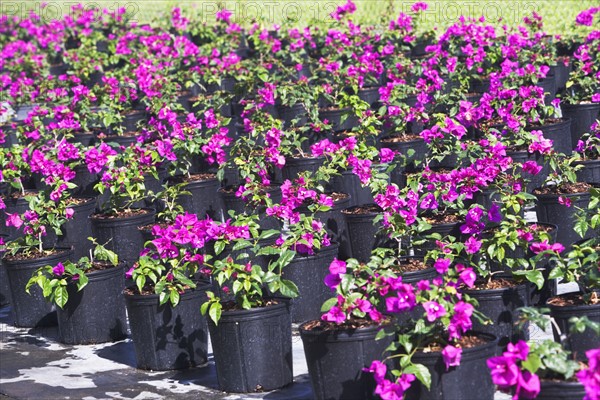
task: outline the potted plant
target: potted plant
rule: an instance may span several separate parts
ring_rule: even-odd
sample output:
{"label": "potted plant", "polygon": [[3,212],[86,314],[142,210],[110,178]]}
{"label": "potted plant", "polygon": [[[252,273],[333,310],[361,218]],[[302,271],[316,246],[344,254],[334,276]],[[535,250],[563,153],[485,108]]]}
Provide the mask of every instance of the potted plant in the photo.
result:
{"label": "potted plant", "polygon": [[594,393],[596,383],[592,377],[597,370],[597,361],[594,357],[587,368],[568,358],[569,353],[562,348],[560,344],[550,340],[545,340],[540,342],[530,342],[520,341],[514,345],[510,343],[506,352],[499,356],[490,358],[487,362],[494,383],[502,392],[513,394],[515,398],[535,399],[572,398],[587,398],[586,393]]}
{"label": "potted plant", "polygon": [[158,180],[158,174],[156,168],[158,153],[145,148],[130,146],[121,153],[104,152],[101,159],[105,164],[100,182],[95,187],[96,191],[103,195],[99,200],[99,210],[90,217],[92,225],[93,236],[100,242],[107,243],[107,248],[117,254],[119,258],[130,266],[138,259],[139,253],[143,247],[143,237],[138,228],[155,221],[155,209],[144,207],[147,196],[144,175],[148,174]]}
{"label": "potted plant", "polygon": [[193,214],[184,213],[177,216],[172,224],[163,227],[156,225],[153,229],[154,239],[146,243],[137,260],[125,275],[134,281],[134,286],[125,288],[124,294],[132,337],[134,343],[138,369],[165,370],[186,368],[205,364],[208,359],[208,333],[205,318],[198,312],[201,306],[206,300],[206,293],[210,286],[204,264],[210,257],[202,254],[203,245],[208,241],[215,224],[209,220],[200,220]]}
{"label": "potted plant", "polygon": [[319,320],[305,321],[299,328],[315,398],[320,399],[336,398],[353,399],[374,398],[375,382],[372,376],[365,371],[373,361],[385,356],[386,349],[391,342],[391,336],[386,336],[381,340],[375,340],[381,336],[379,331],[391,325],[392,317],[381,313],[383,299],[379,294],[380,290],[393,280],[393,273],[382,265],[381,260],[373,256],[367,264],[359,263],[355,258],[344,261],[334,259],[329,266],[329,272],[324,282],[336,296],[324,302],[321,312],[325,312]]}
{"label": "potted plant", "polygon": [[438,266],[439,275],[431,281],[423,280],[411,285],[404,283],[400,280],[390,282],[390,288],[385,300],[386,312],[399,317],[410,314],[410,318],[400,318],[394,326],[393,342],[389,349],[390,355],[386,358],[374,361],[369,369],[374,375],[376,386],[375,394],[385,397],[394,394],[399,397],[403,395],[408,399],[426,398],[435,399],[453,399],[464,398],[476,390],[480,398],[493,399],[494,389],[490,376],[485,369],[486,360],[495,354],[496,343],[497,339],[492,335],[470,331],[475,310],[471,300],[461,295],[459,285],[465,285],[471,288],[476,280],[474,270],[458,264],[454,268]]}
{"label": "potted plant", "polygon": [[[298,287],[291,281],[283,278],[282,272],[294,255],[289,249],[279,253],[279,258],[269,263],[266,269],[256,264],[243,253],[234,258],[230,255],[215,258],[214,263],[206,265],[211,274],[221,287],[221,296],[208,292],[208,299],[201,307],[202,314],[208,314],[210,318],[208,322],[216,365],[219,388],[224,391],[245,393],[259,391],[267,391],[280,388],[292,382],[293,377],[291,353],[291,316],[288,298],[298,296]],[[215,238],[215,250],[225,248],[227,242],[235,243],[233,250],[248,248],[249,242],[251,225],[241,225],[236,227],[226,222]],[[233,299],[221,298],[230,291]],[[231,343],[245,343],[239,346],[231,346]]]}
{"label": "potted plant", "polygon": [[32,327],[56,324],[54,307],[45,301],[42,290],[38,287],[31,291],[31,297],[25,292],[25,288],[33,272],[46,265],[55,265],[60,262],[65,262],[72,258],[73,248],[44,247],[44,240],[49,229],[60,231],[60,227],[72,214],[72,209],[67,209],[65,201],[61,201],[61,196],[55,201],[48,189],[35,195],[29,195],[25,197],[28,202],[26,211],[21,214],[16,213],[7,215],[7,224],[17,229],[22,229],[23,235],[7,242],[3,261],[8,277],[11,293],[12,304],[11,313],[15,326]]}
{"label": "potted plant", "polygon": [[124,263],[119,263],[117,255],[96,242],[93,238],[87,238],[96,245],[89,253],[89,257],[82,257],[75,263],[69,260],[52,265],[47,265],[38,269],[33,275],[27,284],[26,291],[30,293],[31,288],[36,285],[42,289],[42,293],[46,300],[56,305],[60,342],[67,344],[90,344],[121,340],[127,336],[127,325],[125,311],[125,306],[122,290],[124,283]]}
{"label": "potted plant", "polygon": [[578,141],[574,152],[579,156],[579,160],[574,163],[575,166],[582,165],[582,167],[576,171],[578,181],[582,182],[595,183],[600,182],[600,121],[597,120],[590,128],[590,132],[582,136],[581,140]]}

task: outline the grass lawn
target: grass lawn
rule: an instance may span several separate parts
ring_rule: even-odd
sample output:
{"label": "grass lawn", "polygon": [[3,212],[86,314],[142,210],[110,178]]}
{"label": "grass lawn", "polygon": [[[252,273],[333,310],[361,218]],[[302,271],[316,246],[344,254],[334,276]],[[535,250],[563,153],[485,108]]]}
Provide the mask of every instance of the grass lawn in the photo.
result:
{"label": "grass lawn", "polygon": [[[260,19],[267,25],[284,21],[290,19],[301,25],[316,23],[326,23],[330,21],[329,13],[345,1],[278,0],[196,1],[167,1],[163,0],[115,1],[97,0],[83,2],[87,7],[114,9],[124,6],[133,20],[144,23],[156,19],[163,20],[173,6],[179,6],[189,15],[198,15],[201,21],[212,22],[217,10],[223,6],[233,11],[235,20],[242,25],[249,25],[253,19]],[[437,27],[441,29],[455,22],[461,15],[473,17],[485,16],[488,21],[497,21],[501,18],[498,24],[516,25],[534,10],[543,16],[546,30],[551,33],[567,35],[573,33],[571,26],[577,14],[582,10],[597,5],[597,0],[498,0],[492,1],[464,0],[428,0],[429,8],[423,17],[422,26],[426,28]],[[364,0],[356,0],[357,10],[354,20],[364,23],[375,23],[379,21],[388,21],[398,15],[400,11],[409,9],[414,1]],[[48,1],[48,8],[40,10],[41,1],[4,1],[0,5],[0,12],[4,14],[26,16],[28,9],[33,9],[47,21],[67,14],[75,1]]]}

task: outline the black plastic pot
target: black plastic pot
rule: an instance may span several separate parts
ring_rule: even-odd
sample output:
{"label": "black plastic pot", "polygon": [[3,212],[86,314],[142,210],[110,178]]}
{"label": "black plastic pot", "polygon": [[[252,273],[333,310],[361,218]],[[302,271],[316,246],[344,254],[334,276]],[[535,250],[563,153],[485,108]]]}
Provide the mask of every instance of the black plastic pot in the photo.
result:
{"label": "black plastic pot", "polygon": [[81,164],[74,167],[75,177],[71,182],[78,186],[72,190],[73,194],[77,195],[90,196],[94,196],[98,194],[95,192],[94,187],[99,180],[98,174],[94,174],[90,173],[88,169],[86,164]]}
{"label": "black plastic pot", "polygon": [[90,218],[92,225],[92,232],[98,243],[108,243],[104,246],[118,255],[120,261],[124,261],[129,267],[139,258],[139,254],[143,248],[144,243],[142,234],[138,228],[145,225],[153,223],[155,219],[155,211],[152,209],[144,209],[146,212],[142,214],[127,217],[107,218],[99,218],[99,215],[92,215]]}
{"label": "black plastic pot", "polygon": [[159,306],[159,296],[154,294],[148,295],[133,295],[125,292],[125,300],[136,357],[137,367],[141,369],[152,370],[168,370],[181,369],[205,364],[208,359],[208,334],[206,320],[200,312],[200,307],[206,300],[206,290],[210,289],[210,284],[200,282],[195,290],[188,290],[180,296],[180,300],[177,306],[173,307],[168,303]]}
{"label": "black plastic pot", "polygon": [[584,167],[576,172],[577,176],[577,180],[580,182],[600,182],[600,159],[596,160],[590,160],[575,162],[575,165],[581,165]]}
{"label": "black plastic pot", "polygon": [[124,115],[121,125],[124,129],[124,132],[137,132],[139,129],[138,124],[147,120],[146,111],[138,110],[133,111]]}
{"label": "black plastic pot", "polygon": [[30,328],[34,327],[53,326],[57,324],[55,308],[52,304],[46,301],[39,286],[35,285],[30,288],[30,295],[25,290],[26,286],[29,280],[38,268],[48,265],[54,266],[60,262],[64,262],[72,258],[72,249],[56,249],[58,253],[45,257],[36,259],[18,260],[4,258],[3,263],[6,270],[10,287],[11,307],[11,314],[14,325],[18,327],[26,327]]}
{"label": "black plastic pot", "polygon": [[475,299],[480,303],[477,309],[493,322],[489,325],[484,325],[473,318],[473,330],[491,334],[497,337],[497,345],[504,349],[509,342],[515,342],[519,340],[528,340],[529,334],[527,326],[520,330],[517,325],[519,318],[518,308],[528,306],[529,304],[529,293],[527,284],[521,284],[516,286],[506,288],[478,290],[470,289],[464,290],[464,293]]}
{"label": "black plastic pot", "polygon": [[571,120],[570,118],[564,118],[559,122],[545,125],[538,127],[526,127],[528,131],[538,130],[542,131],[544,138],[553,140],[553,149],[559,153],[563,153],[568,156],[572,154],[573,149],[570,132]]}
{"label": "black plastic pot", "polygon": [[486,363],[487,359],[496,355],[497,340],[493,335],[478,333],[477,336],[487,341],[484,345],[463,349],[460,366],[451,368],[447,371],[441,352],[417,352],[412,358],[412,362],[422,364],[428,369],[431,375],[431,386],[429,390],[417,380],[412,383],[410,388],[405,392],[405,400],[471,400],[475,398],[479,400],[490,400],[494,398],[495,388]]}
{"label": "black plastic pot", "polygon": [[[440,234],[442,238],[449,236],[454,236],[458,241],[462,240],[462,235],[460,231],[460,227],[465,221],[458,221],[460,222],[433,224],[431,229],[428,230],[421,233],[422,238],[423,237],[436,233]],[[424,243],[420,245],[414,247],[414,254],[418,256],[423,256],[429,251],[436,248],[436,244],[434,240],[426,239]]]}
{"label": "black plastic pot", "polygon": [[483,79],[472,79],[470,83],[469,92],[470,93],[479,93],[483,94],[489,92],[490,84],[490,80],[489,78],[485,78]]}
{"label": "black plastic pot", "polygon": [[[381,139],[381,146],[384,148],[388,148],[397,151],[406,158],[407,156],[406,163],[403,167],[408,172],[415,172],[417,169],[416,162],[421,162],[425,159],[427,152],[427,145],[421,137],[413,140],[402,142],[393,142],[388,138]],[[409,158],[408,154],[411,149],[415,152]],[[392,176],[392,182],[397,183],[396,181]]]}
{"label": "black plastic pot", "polygon": [[191,193],[190,195],[182,195],[178,196],[177,201],[187,212],[196,214],[200,220],[208,216],[214,220],[220,220],[222,209],[221,199],[217,192],[220,186],[219,180],[215,177],[208,179],[189,182],[184,186],[184,190]]}
{"label": "black plastic pot", "polygon": [[[229,218],[229,211],[232,210],[237,214],[241,214],[245,213],[249,215],[256,214],[260,216],[258,223],[263,230],[275,229],[280,230],[282,225],[276,217],[268,216],[266,214],[266,207],[262,206],[254,207],[250,205],[242,198],[236,196],[235,191],[227,190],[223,190],[226,188],[221,188],[217,191],[222,200],[223,208],[223,212],[225,219]],[[276,204],[281,202],[282,196],[280,186],[270,186],[265,189],[271,200]]]}
{"label": "black plastic pot", "polygon": [[[556,322],[563,334],[567,335],[566,340],[562,342],[565,348],[571,352],[574,359],[585,362],[586,358],[585,352],[588,350],[598,348],[598,343],[600,343],[600,337],[592,329],[588,328],[582,333],[570,333],[570,326],[569,319],[573,317],[586,317],[591,321],[600,324],[600,304],[590,305],[577,305],[557,306],[549,303],[550,315]],[[561,342],[560,334],[554,325],[552,326],[555,341]]]}
{"label": "black plastic pot", "polygon": [[562,381],[552,381],[540,380],[540,391],[535,400],[566,400],[583,399],[586,393],[584,387],[580,382]]}
{"label": "black plastic pot", "polygon": [[[6,270],[4,263],[2,259],[4,255],[4,251],[0,251],[0,308],[10,304],[10,287]],[[0,239],[6,242],[7,237],[4,235],[0,235]]]}
{"label": "black plastic pot", "polygon": [[125,303],[122,291],[124,284],[124,262],[117,266],[93,272],[88,274],[89,282],[81,291],[77,291],[76,284],[70,283],[67,287],[69,297],[64,309],[57,308],[57,313],[60,342],[67,344],[75,344],[79,345],[109,342],[121,340],[127,336],[127,322],[125,310]]}
{"label": "black plastic pot", "polygon": [[277,106],[277,110],[279,117],[282,121],[284,127],[288,128],[294,126],[300,127],[306,125],[308,122],[308,115],[306,109],[302,103],[298,103],[291,106],[285,106],[281,105]]}
{"label": "black plastic pot", "polygon": [[551,69],[554,69],[555,86],[557,91],[557,93],[561,93],[566,87],[566,82],[568,81],[570,72],[572,70],[570,61],[566,66],[563,59],[556,59],[557,63],[556,66],[551,66]]}
{"label": "black plastic pot", "polygon": [[217,377],[220,389],[227,392],[246,393],[268,391],[280,388],[293,382],[292,338],[289,301],[280,299],[277,304],[248,310],[240,310],[224,311],[217,326],[209,319],[208,324],[217,372]]}
{"label": "black plastic pot", "polygon": [[320,318],[321,314],[320,310],[323,303],[334,295],[331,291],[324,283],[324,279],[329,274],[329,266],[338,253],[338,245],[333,243],[330,247],[323,248],[314,255],[296,255],[289,265],[283,268],[282,276],[286,279],[293,281],[297,285],[299,292],[299,296],[290,301],[292,322],[300,322]]}
{"label": "black plastic pot", "polygon": [[[375,218],[382,212],[372,211],[365,213],[357,214],[352,211],[362,207],[357,207],[352,207],[342,212],[345,218],[347,227],[351,251],[351,257],[365,263],[369,261],[373,249],[380,247],[389,247],[390,239],[384,233],[378,233],[382,227],[380,223],[376,224],[374,222]],[[374,209],[379,207],[373,205],[366,206]]]}
{"label": "black plastic pot", "polygon": [[92,229],[89,217],[94,213],[96,205],[96,198],[88,198],[86,202],[71,207],[74,212],[72,218],[68,219],[61,227],[62,235],[57,236],[51,231],[52,236],[55,236],[56,242],[52,244],[60,247],[73,248],[73,259],[78,260],[82,257],[89,256],[89,250],[93,247],[88,238],[92,236]]}
{"label": "black plastic pot", "polygon": [[[576,213],[579,208],[587,209],[590,199],[590,192],[569,194],[562,195],[554,194],[534,195],[537,197],[536,210],[538,221],[553,224],[558,226],[558,231],[556,241],[564,246],[568,250],[572,244],[581,239],[579,235],[574,229],[574,225],[576,221]],[[570,208],[558,202],[559,197],[563,197],[568,198],[571,202]]]}
{"label": "black plastic pot", "polygon": [[316,172],[319,168],[325,161],[325,157],[314,157],[310,158],[286,158],[285,166],[281,170],[281,181],[289,180],[292,181],[297,178],[300,173],[305,171]]}
{"label": "black plastic pot", "polygon": [[351,207],[359,205],[364,205],[373,203],[374,199],[370,189],[368,186],[364,187],[361,184],[359,177],[351,171],[345,170],[339,175],[332,176],[331,182],[330,191],[337,192],[346,193],[350,195],[350,201],[349,206]]}
{"label": "black plastic pot", "polygon": [[524,171],[520,167],[518,171],[523,178],[527,180],[526,191],[531,194],[535,188],[542,186],[549,173],[550,169],[543,156],[537,153],[532,154],[525,151],[507,151],[507,156],[511,157],[514,163],[523,164],[528,161],[534,161],[539,165],[543,167],[538,174],[534,175]]}
{"label": "black plastic pot", "polygon": [[367,87],[364,87],[358,90],[358,97],[362,100],[366,102],[372,107],[379,101],[380,95],[379,90],[380,86],[371,86]]}
{"label": "black plastic pot", "polygon": [[[2,200],[4,201],[6,208],[0,212],[0,235],[7,235],[7,240],[12,240],[22,235],[22,230],[20,231],[14,227],[6,227],[6,214],[22,214],[29,209],[29,205],[28,200],[24,197],[15,198],[9,197],[4,197]],[[32,191],[30,194],[35,195]]]}
{"label": "black plastic pot", "polygon": [[600,103],[590,103],[586,104],[562,104],[561,108],[563,116],[571,119],[570,134],[571,132],[571,145],[573,149],[577,146],[577,143],[581,138],[584,133],[589,132],[592,125],[598,117],[600,112]]}
{"label": "black plastic pot", "polygon": [[347,108],[321,109],[319,111],[319,119],[322,121],[327,120],[332,126],[332,130],[335,132],[347,131],[351,130],[358,125],[358,118],[354,114],[352,108],[348,107]]}
{"label": "black plastic pot", "polygon": [[387,347],[391,342],[391,337],[388,336],[381,340],[376,341],[375,337],[381,328],[377,326],[355,329],[342,329],[334,331],[326,331],[318,329],[306,330],[307,323],[302,324],[299,328],[313,391],[314,398],[318,400],[328,400],[337,399],[352,400],[371,399],[376,398],[374,391],[376,386],[372,373],[362,371],[371,365],[372,361],[382,359]]}

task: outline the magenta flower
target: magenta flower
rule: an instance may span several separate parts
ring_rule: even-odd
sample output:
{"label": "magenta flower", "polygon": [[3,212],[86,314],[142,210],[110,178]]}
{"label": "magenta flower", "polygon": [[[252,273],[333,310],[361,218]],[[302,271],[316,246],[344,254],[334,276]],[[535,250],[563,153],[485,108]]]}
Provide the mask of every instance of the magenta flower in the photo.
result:
{"label": "magenta flower", "polygon": [[500,211],[500,207],[496,204],[492,204],[492,205],[488,211],[488,219],[492,222],[496,223],[500,223],[502,220],[502,215]]}
{"label": "magenta flower", "polygon": [[596,400],[600,399],[600,348],[589,350],[585,353],[588,360],[588,367],[577,372],[576,376],[585,389],[586,394],[583,400]]}
{"label": "magenta flower", "polygon": [[465,242],[465,251],[469,254],[473,254],[477,253],[480,249],[482,245],[482,242],[478,240],[475,236],[470,236]]}
{"label": "magenta flower", "polygon": [[571,207],[572,203],[571,199],[569,197],[563,196],[559,196],[558,199],[558,203],[568,208]]}
{"label": "magenta flower", "polygon": [[443,274],[447,272],[448,269],[452,262],[450,259],[444,258],[440,258],[434,263],[434,267],[439,274]]}
{"label": "magenta flower", "polygon": [[442,317],[442,316],[446,315],[446,311],[443,305],[442,305],[437,302],[433,301],[428,301],[423,304],[426,313],[426,317],[429,322],[433,322],[437,319]]}
{"label": "magenta flower", "polygon": [[534,161],[528,161],[522,164],[523,171],[533,175],[537,175],[542,169],[542,166],[541,166]]}
{"label": "magenta flower", "polygon": [[507,391],[513,386],[517,384],[520,375],[520,371],[519,367],[516,363],[514,358],[503,356],[505,355],[493,357],[487,360],[487,365],[490,370],[493,383],[498,386],[500,390]]}
{"label": "magenta flower", "polygon": [[64,274],[65,268],[63,264],[59,262],[56,266],[52,268],[53,274],[57,276],[61,276]]}
{"label": "magenta flower", "polygon": [[322,320],[330,322],[334,322],[336,324],[340,324],[344,322],[346,318],[346,316],[344,312],[341,308],[337,306],[333,306],[326,314],[322,315]]}
{"label": "magenta flower", "polygon": [[446,371],[452,366],[459,366],[461,361],[462,352],[462,348],[451,345],[447,345],[442,351],[443,360],[446,366]]}
{"label": "magenta flower", "polygon": [[517,386],[515,390],[515,394],[513,398],[520,399],[535,399],[538,395],[541,389],[540,385],[540,381],[538,376],[528,371],[524,371],[518,376]]}
{"label": "magenta flower", "polygon": [[228,23],[230,22],[230,17],[231,19],[232,12],[226,9],[222,9],[218,11],[215,16],[216,18],[216,20],[220,20],[225,22]]}
{"label": "magenta flower", "polygon": [[513,354],[516,358],[522,360],[526,360],[528,356],[529,352],[529,346],[526,341],[520,340],[515,344],[511,343],[510,342],[507,346],[507,353]]}
{"label": "magenta flower", "polygon": [[23,225],[23,222],[18,213],[10,214],[11,213],[6,213],[7,217],[5,223],[7,227],[14,227],[18,229]]}

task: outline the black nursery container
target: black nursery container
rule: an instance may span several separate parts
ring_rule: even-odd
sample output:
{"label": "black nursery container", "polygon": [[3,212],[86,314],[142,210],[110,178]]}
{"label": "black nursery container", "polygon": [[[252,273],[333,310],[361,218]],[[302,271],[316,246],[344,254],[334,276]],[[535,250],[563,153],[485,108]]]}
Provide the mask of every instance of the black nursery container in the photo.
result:
{"label": "black nursery container", "polygon": [[127,336],[127,322],[125,310],[125,303],[122,291],[124,284],[124,263],[120,265],[92,272],[87,275],[89,279],[88,284],[79,292],[76,285],[72,283],[67,286],[69,298],[63,309],[57,308],[57,314],[60,342],[67,344],[83,345],[116,341],[123,339]]}
{"label": "black nursery container", "polygon": [[[557,306],[552,304],[548,304],[551,316],[556,322],[562,333],[568,336],[563,343],[566,349],[571,351],[573,358],[580,361],[586,361],[585,351],[597,348],[600,341],[600,336],[595,333],[592,329],[588,328],[582,333],[569,333],[571,325],[569,319],[573,317],[586,317],[591,321],[600,324],[600,304],[586,305],[573,305]],[[561,342],[559,333],[553,325],[553,332],[555,341]]]}
{"label": "black nursery container", "polygon": [[561,105],[563,116],[571,119],[570,134],[571,132],[571,144],[573,149],[577,146],[577,142],[579,141],[584,133],[589,132],[592,125],[598,117],[600,112],[600,103],[590,103],[586,104],[565,104]]}
{"label": "black nursery container", "polygon": [[192,213],[197,215],[199,219],[203,219],[208,216],[214,220],[221,220],[222,204],[221,199],[217,192],[220,186],[219,180],[215,177],[188,182],[184,187],[184,191],[191,193],[178,196],[177,203],[181,205],[185,211]]}
{"label": "black nursery container", "polygon": [[492,320],[492,324],[488,325],[482,324],[475,319],[473,321],[473,329],[477,331],[494,335],[497,339],[498,346],[504,349],[509,342],[515,342],[519,340],[528,340],[529,336],[527,326],[520,330],[517,325],[519,318],[518,308],[528,306],[529,304],[529,293],[527,284],[521,284],[516,286],[504,288],[479,290],[469,289],[463,292],[467,294],[478,301],[479,305],[476,309]]}
{"label": "black nursery container", "polygon": [[570,129],[571,125],[571,118],[564,118],[558,122],[552,123],[538,127],[527,127],[528,131],[538,130],[542,131],[544,138],[553,140],[553,149],[559,153],[563,153],[569,157],[572,153],[573,147],[572,145]]}
{"label": "black nursery container", "polygon": [[357,116],[353,114],[353,109],[349,107],[345,108],[339,109],[338,108],[326,109],[319,109],[319,119],[322,121],[327,120],[332,126],[332,130],[335,132],[349,131],[358,125],[359,122]]}
{"label": "black nursery container", "polygon": [[[383,233],[378,233],[382,226],[374,223],[375,218],[382,213],[378,206],[372,205],[353,207],[343,211],[347,226],[352,258],[356,258],[360,262],[368,262],[371,256],[371,251],[378,247],[388,247],[391,243],[390,239]],[[360,208],[365,208],[369,212],[359,213],[354,211]]]}
{"label": "black nursery container", "polygon": [[10,287],[11,297],[11,313],[14,325],[18,327],[24,327],[31,328],[36,327],[53,326],[57,324],[55,308],[52,304],[46,301],[39,286],[35,285],[30,288],[30,295],[25,290],[26,286],[29,280],[38,268],[48,265],[54,266],[60,262],[64,262],[72,258],[72,249],[60,249],[56,248],[57,253],[43,258],[19,260],[3,258],[3,263],[6,270]]}
{"label": "black nursery container", "polygon": [[208,359],[208,335],[206,319],[200,312],[200,307],[206,300],[206,290],[210,290],[210,284],[204,283],[199,283],[196,289],[187,291],[180,296],[180,300],[176,308],[167,303],[159,306],[159,296],[154,294],[146,295],[136,295],[125,293],[125,301],[138,368],[148,370],[168,370],[181,369],[205,364]]}
{"label": "black nursery container", "polygon": [[[0,251],[0,308],[10,304],[10,288],[7,275],[6,268],[2,259],[4,255],[4,251]],[[6,235],[0,235],[0,239],[6,242]]]}
{"label": "black nursery container", "polygon": [[307,329],[308,322],[301,325],[299,328],[315,400],[331,400],[338,399],[351,400],[372,399],[377,398],[374,393],[376,385],[372,373],[363,371],[363,368],[368,368],[374,360],[381,360],[386,349],[391,342],[391,337],[387,336],[381,340],[375,340],[376,335],[382,327],[376,326],[353,329],[335,330],[327,331],[320,329]]}
{"label": "black nursery container", "polygon": [[582,165],[582,168],[576,172],[577,176],[577,180],[580,182],[600,182],[600,159],[595,160],[588,160],[575,162],[575,165]]}
{"label": "black nursery container", "polygon": [[419,382],[415,380],[405,394],[405,400],[474,400],[490,400],[494,398],[495,388],[486,363],[487,359],[496,355],[497,340],[493,335],[478,333],[478,337],[484,339],[486,343],[475,347],[463,349],[459,367],[452,367],[447,371],[441,352],[417,352],[412,358],[413,363],[423,364],[429,371],[431,375],[430,391]]}
{"label": "black nursery container", "polygon": [[209,319],[208,324],[217,372],[217,377],[220,389],[227,392],[244,393],[268,391],[280,388],[293,382],[292,339],[289,301],[278,299],[276,304],[248,310],[239,310],[223,311],[217,326]]}
{"label": "black nursery container", "polygon": [[56,240],[56,245],[60,247],[73,248],[73,259],[76,261],[85,256],[89,256],[89,251],[92,247],[92,243],[88,239],[92,234],[91,222],[89,218],[95,211],[96,203],[96,198],[87,198],[84,203],[78,204],[71,207],[74,212],[72,218],[67,220],[61,227],[62,235],[55,236],[53,231],[51,236],[54,236]]}
{"label": "black nursery container", "polygon": [[583,399],[586,393],[585,388],[580,382],[568,381],[552,381],[540,380],[540,391],[535,400],[566,400]]}
{"label": "black nursery container", "polygon": [[525,189],[528,193],[532,193],[534,189],[542,186],[549,173],[550,169],[548,163],[545,161],[543,156],[537,153],[529,153],[526,151],[507,151],[507,156],[511,157],[514,163],[523,164],[528,161],[534,161],[543,168],[535,176],[519,168],[519,172],[523,178],[527,180],[527,185]]}
{"label": "black nursery container", "polygon": [[[554,194],[537,194],[536,212],[538,221],[557,225],[558,231],[556,241],[562,244],[568,250],[573,243],[582,239],[574,229],[574,225],[576,220],[576,213],[578,208],[587,208],[590,200],[590,192],[567,194],[562,195]],[[567,198],[572,202],[570,207],[559,203],[559,197]]]}
{"label": "black nursery container", "polygon": [[152,209],[144,209],[145,212],[142,214],[118,218],[99,218],[98,214],[90,217],[92,224],[92,232],[98,243],[108,243],[104,246],[118,255],[120,261],[124,261],[129,267],[139,258],[139,254],[143,248],[144,242],[144,237],[142,233],[138,228],[145,225],[152,224],[155,220],[155,211]]}
{"label": "black nursery container", "polygon": [[292,181],[298,177],[300,173],[307,171],[314,173],[322,166],[325,161],[325,157],[316,157],[312,158],[286,158],[285,166],[281,170],[281,179],[278,180],[281,182],[288,180]]}
{"label": "black nursery container", "polygon": [[329,266],[337,255],[338,251],[338,245],[333,243],[330,247],[321,248],[315,255],[296,255],[289,265],[283,268],[282,276],[286,279],[293,281],[297,285],[299,292],[299,296],[291,300],[291,314],[293,322],[303,322],[309,320],[320,318],[321,314],[320,310],[323,303],[334,295],[324,283],[324,279],[329,273]]}

